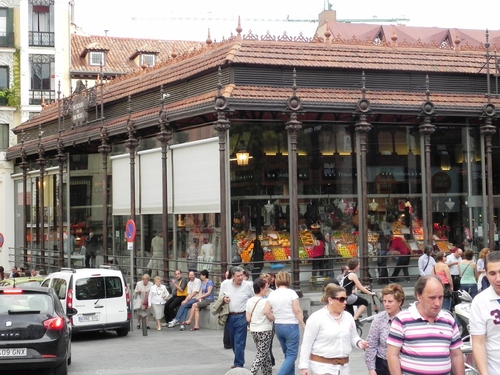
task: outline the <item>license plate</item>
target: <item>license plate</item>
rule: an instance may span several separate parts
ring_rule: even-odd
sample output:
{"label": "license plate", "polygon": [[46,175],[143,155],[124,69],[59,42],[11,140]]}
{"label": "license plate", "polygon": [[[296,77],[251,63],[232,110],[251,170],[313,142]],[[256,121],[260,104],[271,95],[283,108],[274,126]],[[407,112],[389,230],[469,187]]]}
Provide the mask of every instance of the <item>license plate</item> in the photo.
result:
{"label": "license plate", "polygon": [[79,322],[90,322],[99,321],[100,319],[100,315],[85,315],[83,316],[79,316]]}
{"label": "license plate", "polygon": [[23,357],[27,356],[27,348],[11,348],[7,349],[0,349],[0,357]]}

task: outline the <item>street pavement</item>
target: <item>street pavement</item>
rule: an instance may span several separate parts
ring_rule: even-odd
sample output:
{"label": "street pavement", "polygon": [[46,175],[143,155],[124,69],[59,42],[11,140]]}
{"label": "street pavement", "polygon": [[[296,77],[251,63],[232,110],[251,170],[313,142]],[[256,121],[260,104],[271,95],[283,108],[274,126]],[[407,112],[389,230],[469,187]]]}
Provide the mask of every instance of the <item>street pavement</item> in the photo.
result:
{"label": "street pavement", "polygon": [[[201,373],[213,375],[223,375],[230,370],[234,358],[232,350],[224,349],[222,342],[223,331],[203,329],[196,331],[180,331],[177,327],[172,329],[163,328],[161,332],[150,328],[147,336],[143,336],[142,331],[136,329],[124,338],[117,338],[114,332],[85,334],[75,336],[73,340],[72,356],[73,360],[69,368],[69,375],[86,375],[90,374],[109,375],[141,375],[168,374],[197,375]],[[364,362],[364,352],[355,348],[350,357],[351,374],[362,374],[367,372]],[[249,333],[247,339],[245,368],[249,369],[255,356],[255,345]],[[283,353],[275,338],[273,350],[276,360],[276,365],[273,369],[273,374],[276,374],[283,360]],[[364,336],[368,331],[368,326],[364,326]],[[297,368],[296,374],[300,373]]]}

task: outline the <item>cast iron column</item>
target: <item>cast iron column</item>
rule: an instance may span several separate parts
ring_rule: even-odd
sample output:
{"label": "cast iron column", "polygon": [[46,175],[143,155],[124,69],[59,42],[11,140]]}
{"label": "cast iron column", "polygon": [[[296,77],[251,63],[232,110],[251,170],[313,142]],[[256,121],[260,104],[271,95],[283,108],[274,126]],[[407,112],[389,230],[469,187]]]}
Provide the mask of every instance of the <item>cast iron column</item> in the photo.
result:
{"label": "cast iron column", "polygon": [[486,164],[487,194],[488,207],[487,210],[488,236],[488,246],[492,252],[495,248],[494,239],[494,218],[493,195],[493,179],[492,156],[492,137],[496,132],[496,127],[492,125],[492,118],[495,113],[495,106],[490,103],[484,106],[483,115],[485,118],[485,122],[480,129],[481,134],[483,134],[485,143]]}
{"label": "cast iron column", "polygon": [[368,249],[367,204],[366,158],[367,148],[367,135],[371,128],[371,124],[367,122],[367,114],[371,111],[370,103],[365,97],[366,92],[365,83],[365,76],[363,71],[362,76],[362,98],[358,101],[356,113],[358,116],[358,120],[355,125],[356,138],[356,148],[358,163],[357,183],[358,189],[358,201],[359,235],[358,241],[361,263],[361,270],[362,282],[366,285],[370,285]]}
{"label": "cast iron column", "polygon": [[162,161],[162,229],[164,234],[163,249],[163,257],[164,279],[169,281],[169,268],[168,237],[168,180],[167,167],[168,143],[172,138],[173,134],[168,121],[167,113],[164,107],[165,98],[170,95],[164,94],[162,85],[161,90],[161,107],[159,117],[159,123],[160,132],[158,135],[158,139],[161,145]]}
{"label": "cast iron column", "polygon": [[45,249],[44,236],[45,232],[44,203],[44,182],[45,168],[47,161],[45,157],[45,153],[41,139],[43,133],[40,129],[39,136],[39,142],[38,149],[39,157],[37,160],[40,169],[39,190],[39,200],[40,204],[39,208],[40,210],[38,214],[40,219],[40,223],[41,235],[38,236],[37,240],[40,241],[41,268],[47,271],[45,265]]}
{"label": "cast iron column", "polygon": [[[136,150],[138,146],[138,141],[135,137],[135,126],[131,116],[132,111],[131,106],[131,98],[129,95],[128,100],[128,111],[129,115],[128,117],[127,124],[128,138],[125,144],[129,151],[130,165],[130,192],[131,212],[130,217],[137,225],[135,216],[136,212],[135,189],[135,156]],[[131,258],[131,276],[131,286],[134,282],[134,273],[133,271],[134,267],[133,260],[135,260],[134,254],[136,250],[136,238],[133,243],[133,248]]]}
{"label": "cast iron column", "polygon": [[[58,164],[58,205],[57,203],[58,210],[57,217],[58,215],[58,220],[59,238],[58,242],[59,250],[58,261],[59,267],[64,267],[64,231],[63,208],[63,184],[64,164],[67,158],[63,151],[64,147],[59,133],[58,146],[58,152],[57,156]],[[67,236],[67,240],[69,244],[70,238],[70,223],[68,223]],[[70,245],[68,247],[68,259],[71,259]],[[71,264],[70,262],[67,263]]]}
{"label": "cast iron column", "polygon": [[487,95],[488,103],[483,108],[483,116],[485,119],[485,123],[480,129],[481,134],[484,136],[486,160],[487,200],[488,209],[487,207],[488,241],[488,246],[492,252],[495,248],[494,241],[494,219],[493,196],[493,179],[492,156],[492,137],[496,132],[496,128],[492,124],[492,119],[495,115],[496,110],[494,105],[491,103],[490,80],[490,67],[489,62],[490,58],[489,51],[489,47],[490,47],[488,30],[486,30],[486,40],[485,44],[486,52],[487,87]]}
{"label": "cast iron column", "polygon": [[22,202],[23,200],[22,216],[23,230],[22,228],[23,238],[23,264],[28,264],[28,252],[27,229],[27,217],[26,213],[27,201],[27,171],[29,167],[29,163],[27,161],[26,154],[24,148],[24,140],[23,138],[21,149],[21,161],[20,166],[22,170],[23,178],[22,187],[23,185],[23,193]]}
{"label": "cast iron column", "polygon": [[422,176],[425,180],[426,194],[424,207],[425,207],[424,213],[427,219],[427,228],[424,228],[424,237],[426,245],[433,245],[432,236],[433,231],[432,214],[432,186],[431,181],[432,177],[431,168],[431,160],[430,156],[431,148],[431,136],[435,131],[435,125],[431,124],[431,119],[435,112],[434,105],[430,100],[430,95],[428,77],[426,77],[426,83],[427,87],[426,94],[426,99],[421,108],[421,115],[424,119],[422,123],[419,127],[419,132],[424,136],[424,156],[425,160],[424,162],[425,168]]}
{"label": "cast iron column", "polygon": [[108,196],[109,198],[108,189],[108,156],[111,150],[111,147],[108,143],[107,131],[103,126],[100,133],[101,143],[98,147],[98,151],[102,156],[102,188],[103,214],[102,212],[103,220],[103,260],[106,265],[108,262]]}
{"label": "cast iron column", "polygon": [[297,183],[298,179],[297,166],[297,134],[302,128],[302,123],[297,120],[297,114],[301,107],[301,101],[296,94],[296,71],[294,68],[293,73],[293,84],[292,88],[293,92],[292,96],[287,100],[287,110],[290,111],[289,120],[286,124],[285,129],[287,130],[289,149],[288,161],[289,177],[289,196],[290,218],[290,240],[292,260],[292,278],[293,288],[301,298],[303,294],[300,288],[300,275],[299,264],[300,262],[298,250],[298,200]]}
{"label": "cast iron column", "polygon": [[221,274],[223,276],[227,268],[228,260],[228,238],[227,231],[228,227],[227,218],[229,200],[228,197],[229,193],[226,187],[227,183],[226,168],[226,145],[227,133],[230,128],[230,121],[226,118],[227,104],[227,98],[222,95],[221,69],[219,66],[218,75],[218,91],[214,105],[217,115],[217,120],[213,128],[218,132],[219,142],[219,151],[220,185],[220,200],[221,204],[220,223],[221,239],[220,237],[221,249]]}

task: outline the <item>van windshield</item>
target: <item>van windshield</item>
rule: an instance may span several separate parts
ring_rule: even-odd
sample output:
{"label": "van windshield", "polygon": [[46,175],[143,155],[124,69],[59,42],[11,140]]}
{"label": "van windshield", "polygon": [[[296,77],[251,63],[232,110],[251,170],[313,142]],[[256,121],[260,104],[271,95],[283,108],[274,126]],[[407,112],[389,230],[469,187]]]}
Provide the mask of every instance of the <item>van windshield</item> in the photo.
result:
{"label": "van windshield", "polygon": [[121,279],[118,277],[91,277],[85,278],[77,279],[75,285],[75,296],[77,300],[91,300],[105,298],[117,298],[123,296],[123,291]]}

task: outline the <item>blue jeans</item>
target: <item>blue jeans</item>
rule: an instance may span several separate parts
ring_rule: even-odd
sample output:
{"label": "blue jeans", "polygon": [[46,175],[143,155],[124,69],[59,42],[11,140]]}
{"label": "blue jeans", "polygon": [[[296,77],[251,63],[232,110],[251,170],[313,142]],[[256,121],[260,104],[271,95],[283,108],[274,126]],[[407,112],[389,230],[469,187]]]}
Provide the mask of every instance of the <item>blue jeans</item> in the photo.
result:
{"label": "blue jeans", "polygon": [[245,363],[245,359],[244,355],[245,351],[247,336],[247,327],[246,314],[242,312],[241,314],[229,315],[226,324],[227,324],[229,336],[235,358],[234,359],[234,366],[239,367],[243,367]]}
{"label": "blue jeans", "polygon": [[299,324],[275,324],[275,330],[276,336],[279,341],[283,351],[285,358],[283,363],[278,371],[277,375],[295,375],[295,362],[297,358],[300,338],[299,329]]}
{"label": "blue jeans", "polygon": [[476,283],[472,284],[465,284],[461,285],[462,290],[467,291],[471,296],[473,298],[478,294],[478,290],[477,285]]}
{"label": "blue jeans", "polygon": [[196,299],[194,298],[184,304],[179,306],[175,319],[180,322],[181,322],[185,321],[188,315],[189,310],[194,303],[196,303]]}

